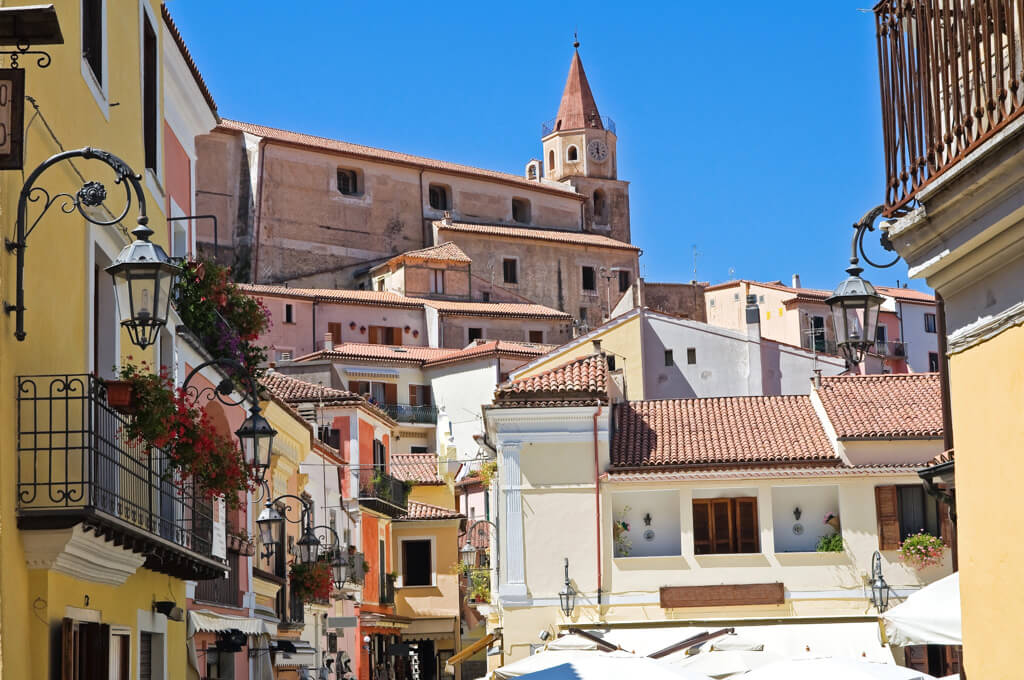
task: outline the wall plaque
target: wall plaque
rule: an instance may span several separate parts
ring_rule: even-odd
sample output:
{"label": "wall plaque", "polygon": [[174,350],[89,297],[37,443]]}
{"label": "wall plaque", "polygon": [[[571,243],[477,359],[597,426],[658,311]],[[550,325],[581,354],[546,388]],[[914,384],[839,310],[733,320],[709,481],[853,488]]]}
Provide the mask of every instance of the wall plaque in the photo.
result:
{"label": "wall plaque", "polygon": [[665,587],[660,588],[660,607],[667,608],[702,607],[744,605],[762,605],[785,604],[785,591],[783,583]]}
{"label": "wall plaque", "polygon": [[0,69],[0,170],[21,169],[23,165],[23,140],[25,71],[21,69]]}

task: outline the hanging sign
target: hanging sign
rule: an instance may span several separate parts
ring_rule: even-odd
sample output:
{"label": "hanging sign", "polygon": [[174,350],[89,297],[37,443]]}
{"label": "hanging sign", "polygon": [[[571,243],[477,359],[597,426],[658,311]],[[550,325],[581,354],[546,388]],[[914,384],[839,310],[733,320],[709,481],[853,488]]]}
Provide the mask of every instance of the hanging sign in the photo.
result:
{"label": "hanging sign", "polygon": [[22,169],[23,165],[23,140],[25,71],[21,69],[0,69],[0,170]]}

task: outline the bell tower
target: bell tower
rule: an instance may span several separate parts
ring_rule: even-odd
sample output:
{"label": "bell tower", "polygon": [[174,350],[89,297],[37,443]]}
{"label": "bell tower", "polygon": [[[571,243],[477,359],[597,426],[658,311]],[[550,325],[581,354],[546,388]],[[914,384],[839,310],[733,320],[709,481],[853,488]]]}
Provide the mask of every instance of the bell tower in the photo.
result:
{"label": "bell tower", "polygon": [[574,52],[556,118],[542,127],[542,176],[544,180],[570,184],[581,194],[587,197],[582,229],[602,233],[629,243],[628,183],[617,180],[617,138],[614,123],[610,118],[602,118],[587,79],[578,50],[580,44],[577,39],[574,43]]}

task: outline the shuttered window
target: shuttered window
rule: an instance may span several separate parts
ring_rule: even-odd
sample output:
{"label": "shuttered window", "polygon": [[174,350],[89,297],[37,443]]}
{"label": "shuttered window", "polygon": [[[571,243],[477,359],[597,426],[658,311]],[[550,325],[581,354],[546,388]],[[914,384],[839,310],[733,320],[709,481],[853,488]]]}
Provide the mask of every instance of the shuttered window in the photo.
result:
{"label": "shuttered window", "polygon": [[911,535],[921,531],[946,539],[947,543],[952,540],[953,530],[947,507],[926,494],[922,485],[888,485],[875,487],[879,550],[898,550],[901,541]]}
{"label": "shuttered window", "polygon": [[757,499],[753,497],[736,497],[738,498],[693,499],[693,529],[695,554],[755,553],[759,551],[759,532],[757,512]]}
{"label": "shuttered window", "polygon": [[326,325],[328,326],[328,331],[332,338],[332,342],[336,344],[341,343],[342,332],[341,329],[341,322],[330,322]]}
{"label": "shuttered window", "polygon": [[61,661],[61,680],[107,680],[110,676],[110,625],[100,623],[80,622],[66,617],[62,622],[61,637],[62,656]]}
{"label": "shuttered window", "polygon": [[153,680],[153,660],[152,656],[153,638],[153,633],[141,632],[140,635],[139,680]]}

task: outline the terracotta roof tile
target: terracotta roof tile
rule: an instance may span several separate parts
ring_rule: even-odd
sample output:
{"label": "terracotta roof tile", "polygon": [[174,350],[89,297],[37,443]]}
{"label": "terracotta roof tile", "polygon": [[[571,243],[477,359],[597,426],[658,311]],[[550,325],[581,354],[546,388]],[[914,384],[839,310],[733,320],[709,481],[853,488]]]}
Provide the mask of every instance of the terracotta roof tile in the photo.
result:
{"label": "terracotta roof tile", "polygon": [[478,341],[450,355],[426,361],[423,367],[434,367],[463,361],[476,359],[490,355],[506,358],[521,358],[526,361],[542,355],[552,350],[556,346],[543,344],[523,343],[501,340],[492,341]]}
{"label": "terracotta roof tile", "polygon": [[414,298],[408,298],[394,293],[381,291],[296,288],[277,285],[255,284],[237,284],[242,291],[252,296],[269,295],[330,302],[409,308],[422,308],[424,301]]}
{"label": "terracotta roof tile", "polygon": [[390,471],[393,476],[403,481],[414,482],[418,484],[433,485],[439,485],[444,483],[437,471],[438,457],[436,453],[410,453],[406,454],[392,454],[390,458]]}
{"label": "terracotta roof tile", "polygon": [[455,510],[434,505],[413,501],[408,501],[408,512],[404,515],[397,518],[400,520],[426,520],[449,519],[465,519],[466,516],[460,513]]}
{"label": "terracotta roof tile", "polygon": [[423,299],[423,304],[438,310],[441,315],[454,315],[499,317],[560,319],[568,322],[572,318],[570,314],[542,305],[531,303],[488,302],[466,302],[430,299]]}
{"label": "terracotta roof tile", "polygon": [[425,260],[451,262],[466,263],[470,263],[471,259],[453,242],[447,242],[439,245],[421,249],[404,252],[388,260],[387,265],[397,264],[410,260]]}
{"label": "terracotta roof tile", "polygon": [[929,461],[925,466],[927,468],[945,464],[955,462],[954,449],[949,449],[938,454]]}
{"label": "terracotta roof tile", "polygon": [[882,295],[892,297],[899,301],[931,304],[935,304],[935,298],[933,294],[902,287],[876,286],[876,290]]}
{"label": "terracotta roof tile", "polygon": [[940,384],[938,373],[898,374],[836,376],[823,378],[821,387],[816,390],[839,439],[940,438],[943,433]]}
{"label": "terracotta roof tile", "polygon": [[614,406],[614,433],[612,441],[611,459],[613,467],[667,467],[750,464],[754,463],[839,462],[808,396],[772,396],[768,397],[737,397],[627,402]]}
{"label": "terracotta roof tile", "polygon": [[365,403],[364,399],[355,393],[312,383],[272,370],[264,374],[260,382],[282,400],[289,403],[301,403],[322,402],[326,405],[351,404],[358,404]]}
{"label": "terracotta roof tile", "polygon": [[221,129],[242,132],[281,142],[341,153],[381,161],[386,161],[463,175],[483,177],[536,190],[584,200],[570,185],[554,182],[530,180],[518,175],[490,170],[372,147],[239,121],[223,119],[220,126]]}
{"label": "terracotta roof tile", "polygon": [[167,7],[166,3],[161,2],[161,11],[164,22],[170,34],[174,40],[199,89],[215,118],[220,121],[216,103],[188,48]]}
{"label": "terracotta roof tile", "polygon": [[500,385],[495,392],[495,403],[501,406],[519,406],[580,405],[606,403],[608,398],[608,374],[606,358],[602,355],[590,355],[574,359],[535,375],[514,380]]}
{"label": "terracotta roof tile", "polygon": [[577,50],[573,56],[556,118],[555,130],[571,130],[591,127],[603,129],[601,118]]}
{"label": "terracotta roof tile", "polygon": [[722,466],[679,468],[661,468],[616,470],[612,468],[601,477],[613,482],[684,481],[699,481],[741,479],[783,479],[827,477],[836,476],[866,476],[916,473],[918,465],[908,464],[845,466],[832,464],[806,464],[802,465],[782,464],[775,465],[763,464],[759,466]]}
{"label": "terracotta roof tile", "polygon": [[475,234],[508,238],[514,238],[572,244],[577,245],[635,251],[641,251],[639,247],[601,235],[583,232],[524,227],[516,227],[494,224],[434,221],[434,226],[440,231]]}
{"label": "terracotta roof tile", "polygon": [[401,346],[363,343],[339,343],[331,350],[322,350],[296,358],[295,361],[323,360],[343,360],[347,359],[407,363],[420,363],[434,359],[446,357],[461,351],[457,349],[402,345]]}

